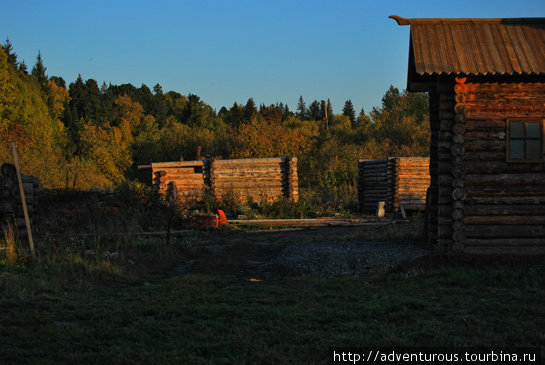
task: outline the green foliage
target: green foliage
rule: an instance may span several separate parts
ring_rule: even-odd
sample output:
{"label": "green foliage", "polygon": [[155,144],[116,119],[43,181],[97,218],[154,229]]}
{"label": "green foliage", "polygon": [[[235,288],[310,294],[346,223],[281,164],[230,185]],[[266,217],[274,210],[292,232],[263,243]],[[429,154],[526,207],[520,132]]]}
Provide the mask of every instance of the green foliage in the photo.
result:
{"label": "green foliage", "polygon": [[83,156],[95,163],[101,173],[114,183],[121,183],[124,179],[124,171],[131,165],[130,153],[128,147],[128,137],[131,133],[127,133],[126,129],[115,127],[103,128],[87,122],[84,127],[81,137]]}
{"label": "green foliage", "polygon": [[94,79],[85,80],[80,76],[66,88],[66,82],[60,77],[48,78],[40,52],[30,75],[23,72],[10,43],[6,42],[0,49],[0,162],[11,161],[10,141],[17,142],[24,172],[38,176],[44,187],[84,189],[95,187],[113,187],[137,175],[131,166],[158,161],[193,160],[201,150],[200,157],[227,158],[251,158],[285,156],[298,156],[299,184],[309,199],[322,208],[342,210],[352,206],[357,177],[357,160],[397,156],[426,156],[429,150],[428,99],[426,94],[401,92],[393,86],[386,91],[380,107],[374,107],[368,116],[362,109],[356,118],[353,103],[348,99],[341,114],[333,114],[330,100],[314,100],[308,107],[301,95],[294,115],[283,103],[257,107],[252,97],[244,105],[235,103],[228,109],[224,107],[218,113],[195,94],[184,95],[171,91],[165,93],[158,83],[151,90],[145,85],[137,87],[130,84],[114,85],[103,83],[101,88]]}
{"label": "green foliage", "polygon": [[8,56],[4,50],[4,49],[0,47],[0,131],[5,131],[9,124],[8,116],[12,111],[14,96],[13,90],[13,86],[10,75],[8,64]]}

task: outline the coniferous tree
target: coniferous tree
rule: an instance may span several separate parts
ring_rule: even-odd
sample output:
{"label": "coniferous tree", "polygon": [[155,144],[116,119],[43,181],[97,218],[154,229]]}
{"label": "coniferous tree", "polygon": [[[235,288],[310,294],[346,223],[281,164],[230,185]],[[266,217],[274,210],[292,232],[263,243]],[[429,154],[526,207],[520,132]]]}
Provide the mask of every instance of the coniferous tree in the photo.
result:
{"label": "coniferous tree", "polygon": [[17,69],[17,56],[13,50],[13,47],[9,39],[10,38],[6,38],[5,44],[3,46],[5,53],[6,51],[7,56],[7,60],[8,64],[11,64],[14,69]]}
{"label": "coniferous tree", "polygon": [[306,120],[307,118],[307,112],[306,105],[304,101],[303,96],[301,95],[298,102],[296,116],[301,120]]}
{"label": "coniferous tree", "polygon": [[333,115],[333,110],[332,105],[329,98],[328,97],[327,104],[327,117],[328,121]]}
{"label": "coniferous tree", "polygon": [[35,77],[42,89],[42,90],[46,91],[48,86],[48,80],[47,76],[45,72],[46,71],[46,67],[44,66],[40,51],[39,51],[37,56],[37,60],[31,72],[31,74]]}
{"label": "coniferous tree", "polygon": [[19,66],[18,71],[28,75],[28,69],[26,64],[23,59],[23,61],[19,64]]}
{"label": "coniferous tree", "polygon": [[369,124],[371,119],[370,118],[367,114],[366,116],[364,109],[362,108],[357,118],[356,123],[357,127],[366,126]]}
{"label": "coniferous tree", "polygon": [[320,106],[320,103],[316,100],[314,100],[310,105],[308,109],[308,116],[310,120],[322,120],[323,118]]}
{"label": "coniferous tree", "polygon": [[253,98],[249,98],[244,108],[244,120],[247,122],[252,122],[254,118],[257,114],[257,109],[254,102]]}
{"label": "coniferous tree", "polygon": [[349,119],[353,128],[357,127],[356,126],[356,116],[354,108],[352,103],[351,100],[347,100],[344,105],[343,110],[343,115],[347,116]]}
{"label": "coniferous tree", "polygon": [[156,96],[162,96],[163,94],[163,90],[162,86],[158,83],[154,86],[153,90]]}

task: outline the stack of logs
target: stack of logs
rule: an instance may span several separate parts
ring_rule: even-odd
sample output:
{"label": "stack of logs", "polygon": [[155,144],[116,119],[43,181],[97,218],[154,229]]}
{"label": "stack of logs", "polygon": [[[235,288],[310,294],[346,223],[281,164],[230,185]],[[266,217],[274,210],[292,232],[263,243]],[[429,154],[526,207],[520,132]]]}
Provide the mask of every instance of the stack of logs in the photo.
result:
{"label": "stack of logs", "polygon": [[429,158],[409,157],[404,158],[400,157],[392,157],[387,159],[377,160],[359,160],[359,172],[358,191],[360,210],[374,211],[377,207],[379,201],[385,201],[385,211],[390,213],[400,211],[401,207],[406,210],[424,210],[426,205],[426,192],[430,184],[429,165]]}
{"label": "stack of logs", "polygon": [[294,201],[298,201],[297,157],[279,157],[273,158],[222,160],[206,160],[152,163],[153,185],[171,201],[175,196],[178,203],[192,205],[201,201],[206,190],[218,201],[231,194],[234,197],[243,201],[250,199],[255,202],[274,201],[283,197]]}
{"label": "stack of logs", "polygon": [[358,164],[358,199],[360,211],[368,210],[369,211],[376,209],[379,201],[383,201],[386,202],[385,209],[388,213],[393,210],[392,201],[388,198],[392,196],[391,191],[391,182],[389,179],[389,167],[388,169],[389,162],[392,158],[387,159],[373,160],[360,160]]}
{"label": "stack of logs", "polygon": [[[4,163],[1,168],[0,185],[1,189],[0,208],[0,216],[2,224],[10,223],[16,227],[19,237],[26,236],[25,222],[16,169],[14,165]],[[30,175],[21,174],[28,213],[32,223],[32,216],[37,202],[39,182],[38,178]]]}
{"label": "stack of logs", "polygon": [[256,202],[266,201],[271,202],[277,200],[281,197],[284,197],[294,201],[298,200],[297,158],[272,158],[250,159],[226,160],[212,160],[209,167],[210,175],[210,182],[211,190],[216,200],[220,200],[226,195],[231,193],[243,201],[250,199]]}

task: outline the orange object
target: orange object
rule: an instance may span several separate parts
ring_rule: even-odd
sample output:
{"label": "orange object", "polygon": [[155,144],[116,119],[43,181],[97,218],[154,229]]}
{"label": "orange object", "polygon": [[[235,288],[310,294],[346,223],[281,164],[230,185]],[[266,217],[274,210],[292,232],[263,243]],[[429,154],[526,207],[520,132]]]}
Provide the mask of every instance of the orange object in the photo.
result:
{"label": "orange object", "polygon": [[456,77],[455,80],[458,84],[463,84],[467,81],[467,77]]}
{"label": "orange object", "polygon": [[226,216],[223,210],[218,210],[219,220],[219,225],[225,225],[229,224]]}

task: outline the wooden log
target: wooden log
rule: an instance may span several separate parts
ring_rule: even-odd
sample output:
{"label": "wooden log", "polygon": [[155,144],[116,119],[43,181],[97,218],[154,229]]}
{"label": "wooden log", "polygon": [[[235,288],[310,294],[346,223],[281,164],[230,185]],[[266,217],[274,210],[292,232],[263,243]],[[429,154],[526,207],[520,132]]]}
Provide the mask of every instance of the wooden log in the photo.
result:
{"label": "wooden log", "polygon": [[476,196],[466,198],[465,202],[468,204],[484,204],[482,205],[491,204],[499,204],[497,205],[506,204],[511,204],[515,205],[520,204],[520,205],[529,204],[545,204],[545,196],[490,196],[486,197]]}
{"label": "wooden log", "polygon": [[245,164],[250,165],[256,165],[277,164],[289,162],[287,157],[274,157],[272,158],[259,158],[237,159],[215,160],[217,166],[219,167],[227,165],[241,165]]}
{"label": "wooden log", "polygon": [[284,189],[282,187],[276,188],[272,188],[250,189],[246,188],[242,187],[243,188],[236,188],[232,189],[228,188],[217,188],[214,190],[216,194],[230,194],[243,195],[268,194],[275,195],[279,194],[283,194]]}
{"label": "wooden log", "polygon": [[545,215],[541,216],[530,216],[526,215],[516,216],[512,215],[506,216],[492,215],[494,216],[466,216],[464,219],[464,223],[468,224],[483,225],[499,224],[508,225],[544,225],[545,219]]}
{"label": "wooden log", "polygon": [[179,169],[173,169],[170,171],[166,171],[167,173],[166,174],[161,176],[161,177],[174,178],[193,178],[191,177],[198,178],[203,178],[203,172],[195,172],[192,168],[191,170]]}
{"label": "wooden log", "polygon": [[466,234],[467,238],[541,238],[545,238],[545,226],[541,225],[506,225],[502,224],[488,225],[481,224],[477,225],[470,225],[466,223]]}
{"label": "wooden log", "polygon": [[464,161],[505,161],[506,157],[505,152],[498,152],[478,151],[468,151],[464,153],[463,158]]}
{"label": "wooden log", "polygon": [[541,172],[545,172],[545,164],[525,163],[510,163],[503,161],[473,161],[465,163],[466,171],[470,174],[480,174],[511,173],[524,173]]}
{"label": "wooden log", "polygon": [[452,196],[453,200],[464,200],[467,196],[467,195],[464,189],[457,187],[459,188],[455,188],[452,192]]}
{"label": "wooden log", "polygon": [[214,172],[219,175],[225,175],[234,174],[232,175],[241,174],[253,173],[270,174],[280,174],[285,172],[285,169],[278,167],[265,167],[245,168],[239,166],[227,169],[215,167]]}
{"label": "wooden log", "polygon": [[[262,176],[256,177],[258,176],[246,177],[239,177],[225,176],[219,175],[216,179],[216,183],[224,184],[229,183],[245,183],[254,184],[263,182],[264,183],[276,183],[281,184],[289,181],[289,177],[285,177],[280,175],[274,176]],[[191,181],[190,179],[186,181]]]}
{"label": "wooden log", "polygon": [[361,174],[364,180],[367,178],[383,178],[383,179],[387,178],[388,174],[386,172],[376,173],[367,173],[365,172]]}
{"label": "wooden log", "polygon": [[541,238],[493,238],[489,239],[466,239],[465,243],[467,248],[469,246],[492,247],[510,247],[516,248],[520,247],[545,246],[545,241]]}
{"label": "wooden log", "polygon": [[534,185],[516,185],[512,186],[508,185],[480,186],[467,186],[466,191],[470,197],[489,196],[494,196],[498,197],[505,196],[544,196],[545,190],[545,186],[540,184]]}
{"label": "wooden log", "polygon": [[157,171],[153,171],[153,173],[151,173],[155,176],[153,177],[159,177],[159,178],[164,176],[167,175],[167,171],[165,170],[159,170]]}
{"label": "wooden log", "polygon": [[200,160],[198,161],[185,161],[165,162],[161,162],[153,163],[151,164],[153,171],[160,170],[167,168],[191,167],[202,166],[204,166],[205,162],[206,161]]}
{"label": "wooden log", "polygon": [[464,145],[466,151],[471,152],[484,152],[482,151],[491,152],[504,152],[506,149],[506,145],[505,141],[466,141]]}
{"label": "wooden log", "polygon": [[542,118],[545,112],[545,110],[538,110],[540,109],[533,110],[526,108],[526,110],[515,107],[506,110],[498,110],[494,109],[490,110],[482,110],[473,108],[466,110],[466,118],[476,120],[497,120],[508,115],[512,118]]}
{"label": "wooden log", "polygon": [[412,210],[410,211],[420,210],[424,210],[425,208],[425,203],[423,204],[403,204],[403,208],[406,210]]}
{"label": "wooden log", "polygon": [[490,102],[487,104],[465,104],[463,109],[467,117],[475,118],[475,113],[485,113],[487,112],[493,114],[495,119],[502,115],[509,115],[513,117],[539,117],[539,114],[545,112],[545,107],[537,105],[528,105],[528,103],[514,101],[509,103],[496,103]]}
{"label": "wooden log", "polygon": [[27,236],[32,257],[35,254],[33,238],[31,228],[31,221],[28,213],[26,200],[25,197],[25,193],[19,165],[18,156],[15,142],[12,142],[12,150],[16,172],[19,188],[19,193],[23,209],[24,218]]}
{"label": "wooden log", "polygon": [[464,142],[464,136],[459,134],[455,134],[452,139],[453,143],[458,144],[463,144]]}
{"label": "wooden log", "polygon": [[522,216],[526,215],[537,216],[545,216],[545,205],[540,204],[528,205],[499,205],[491,204],[489,205],[466,205],[464,208],[465,213],[469,216]]}
{"label": "wooden log", "polygon": [[480,141],[492,142],[505,144],[506,135],[505,131],[488,131],[484,132],[475,132],[467,133],[464,137],[466,142],[470,142],[477,143]]}
{"label": "wooden log", "polygon": [[524,185],[545,184],[545,173],[528,173],[524,174],[498,174],[484,175],[470,174],[466,175],[466,183],[469,185]]}
{"label": "wooden log", "polygon": [[451,155],[454,156],[461,156],[463,155],[465,151],[465,147],[464,144],[458,143],[453,143],[450,148]]}
{"label": "wooden log", "polygon": [[388,159],[378,159],[376,160],[361,160],[358,162],[365,164],[365,165],[369,165],[386,164],[388,161]]}
{"label": "wooden log", "polygon": [[[466,239],[466,235],[464,231],[454,231],[452,235],[453,245],[459,244],[458,245],[462,244],[465,240]],[[463,248],[459,246],[455,249],[458,251],[459,251]]]}
{"label": "wooden log", "polygon": [[468,119],[465,124],[466,135],[472,132],[485,132],[490,133],[501,132],[505,132],[506,128],[506,124],[505,119],[498,119],[493,120],[483,119],[485,120],[480,119],[476,120]]}
{"label": "wooden log", "polygon": [[464,252],[469,254],[478,255],[511,255],[530,256],[545,255],[545,247],[541,246],[527,246],[505,247],[480,247],[470,246],[464,248]]}

